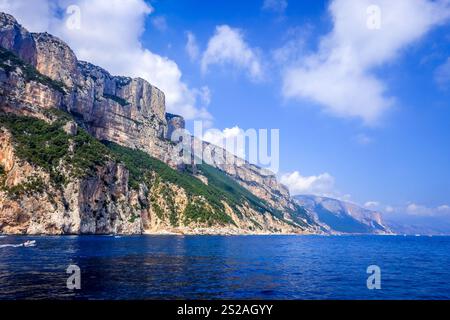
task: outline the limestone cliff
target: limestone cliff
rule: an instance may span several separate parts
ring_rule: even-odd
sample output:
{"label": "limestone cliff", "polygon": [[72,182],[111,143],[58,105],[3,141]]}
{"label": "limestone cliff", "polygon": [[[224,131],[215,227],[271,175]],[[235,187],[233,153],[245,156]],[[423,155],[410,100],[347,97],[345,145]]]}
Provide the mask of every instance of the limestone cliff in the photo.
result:
{"label": "limestone cliff", "polygon": [[[103,69],[86,62],[79,61],[73,52],[63,41],[49,34],[31,34],[18,24],[13,17],[0,12],[0,102],[2,147],[0,157],[2,190],[0,194],[0,232],[23,233],[132,233],[155,232],[216,233],[266,233],[273,232],[296,233],[314,232],[317,227],[304,210],[290,199],[288,191],[277,182],[275,176],[240,159],[232,165],[215,162],[211,166],[185,167],[183,172],[176,171],[179,161],[176,144],[168,140],[174,130],[184,127],[184,120],[179,116],[166,114],[164,93],[142,79],[113,76]],[[37,154],[49,152],[52,164],[41,163]],[[202,141],[202,149],[210,149],[218,153],[226,151]],[[21,124],[29,122],[34,131],[29,133]],[[27,137],[33,137],[34,145],[28,145]],[[53,133],[59,140],[52,145],[53,137]],[[103,151],[99,155],[93,148]]]}

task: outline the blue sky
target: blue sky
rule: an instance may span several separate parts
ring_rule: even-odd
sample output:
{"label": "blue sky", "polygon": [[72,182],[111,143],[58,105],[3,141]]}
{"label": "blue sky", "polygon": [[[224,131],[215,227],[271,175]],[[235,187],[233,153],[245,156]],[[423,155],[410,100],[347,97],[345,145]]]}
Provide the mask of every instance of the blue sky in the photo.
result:
{"label": "blue sky", "polygon": [[[238,127],[243,129],[254,128],[280,129],[280,176],[294,193],[318,193],[343,198],[389,213],[408,213],[414,215],[450,215],[450,61],[450,7],[448,1],[414,0],[333,1],[255,0],[238,1],[160,0],[151,1],[129,0],[120,2],[100,0],[54,1],[38,0],[35,8],[27,9],[18,0],[1,2],[0,9],[11,12],[30,30],[52,32],[68,42],[82,59],[94,62],[116,74],[144,77],[167,91],[169,111],[184,114],[188,120],[203,119],[211,126],[220,130]],[[78,31],[64,29],[65,7],[73,3],[80,7],[82,26]],[[101,28],[101,41],[90,30]]]}
{"label": "blue sky", "polygon": [[283,98],[280,84],[282,80],[278,66],[269,66],[269,78],[261,83],[251,82],[244,72],[217,67],[204,76],[196,63],[192,63],[184,50],[186,36],[179,30],[188,30],[195,34],[200,50],[204,50],[217,25],[226,25],[241,29],[249,46],[260,49],[264,60],[270,65],[272,51],[277,50],[290,40],[289,32],[305,32],[305,51],[314,50],[320,38],[330,32],[333,26],[327,10],[329,1],[289,1],[286,10],[281,13],[262,9],[262,1],[227,2],[217,5],[217,1],[158,1],[153,3],[156,9],[155,14],[163,16],[167,22],[167,29],[162,33],[150,24],[142,42],[176,61],[193,86],[207,85],[212,93],[211,103],[208,109],[214,117],[214,126],[220,128],[240,127],[244,128],[281,128],[281,171],[286,172],[298,171],[304,176],[316,176],[328,171],[335,179],[335,188],[343,195],[350,194],[352,199],[361,203],[371,200],[394,205],[411,202],[434,207],[450,202],[450,142],[450,120],[449,91],[439,88],[435,80],[436,69],[445,62],[450,54],[448,25],[437,26],[426,35],[402,48],[399,56],[376,70],[388,89],[389,94],[397,100],[394,107],[385,114],[380,122],[374,125],[366,125],[358,119],[335,117],[325,113],[309,101],[294,101]]}

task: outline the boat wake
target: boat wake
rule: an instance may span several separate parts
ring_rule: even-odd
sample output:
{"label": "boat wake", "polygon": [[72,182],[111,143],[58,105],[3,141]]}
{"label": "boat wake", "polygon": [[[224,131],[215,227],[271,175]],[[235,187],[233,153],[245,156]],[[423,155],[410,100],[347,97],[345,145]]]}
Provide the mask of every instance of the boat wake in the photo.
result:
{"label": "boat wake", "polygon": [[0,249],[2,248],[13,247],[11,248],[26,247],[32,247],[36,246],[36,241],[34,240],[30,241],[27,241],[23,243],[19,244],[6,244],[0,245]]}

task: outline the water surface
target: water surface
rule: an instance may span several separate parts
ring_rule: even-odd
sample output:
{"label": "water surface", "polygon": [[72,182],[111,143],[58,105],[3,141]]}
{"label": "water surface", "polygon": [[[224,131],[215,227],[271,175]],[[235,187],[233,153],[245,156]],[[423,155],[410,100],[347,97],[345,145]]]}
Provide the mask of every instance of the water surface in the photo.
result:
{"label": "water surface", "polygon": [[[143,236],[119,237],[107,236],[21,237],[10,236],[0,238],[0,299],[41,299],[45,298],[68,299],[450,299],[450,237],[349,236],[337,237],[305,236]],[[69,276],[65,271],[70,264],[77,264],[81,269],[81,290],[73,291],[67,289],[66,282]],[[381,290],[368,290],[366,284],[367,276],[366,270],[369,265],[378,265],[381,269]],[[36,247],[5,247],[4,244],[20,244],[27,240],[37,240]]]}

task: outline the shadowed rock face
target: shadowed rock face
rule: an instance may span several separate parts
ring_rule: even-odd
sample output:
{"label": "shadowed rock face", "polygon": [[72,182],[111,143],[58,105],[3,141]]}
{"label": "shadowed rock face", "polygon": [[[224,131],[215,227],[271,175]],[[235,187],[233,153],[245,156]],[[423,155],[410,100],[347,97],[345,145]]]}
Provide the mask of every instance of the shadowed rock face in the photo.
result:
{"label": "shadowed rock face", "polygon": [[15,52],[26,62],[34,66],[36,66],[37,57],[35,41],[30,33],[20,25],[17,22],[11,15],[0,13],[0,46],[9,50]]}
{"label": "shadowed rock face", "polygon": [[172,135],[176,130],[180,130],[185,129],[185,122],[183,117],[176,115],[168,113],[166,113],[166,121],[167,119],[168,128],[166,136],[167,139],[172,140]]}
{"label": "shadowed rock face", "polygon": [[[95,139],[109,141],[133,149],[139,149],[175,168],[179,168],[179,156],[175,145],[168,140],[174,130],[184,128],[185,123],[182,117],[166,113],[164,93],[144,80],[110,75],[106,70],[86,62],[79,61],[69,46],[59,39],[47,33],[30,33],[18,24],[12,16],[0,12],[0,42],[2,53],[7,56],[6,49],[18,56],[20,61],[13,57],[5,58],[6,65],[0,67],[0,111],[52,121],[49,111],[57,109],[66,111],[76,120],[78,127],[86,129]],[[50,204],[42,210],[41,224],[36,227],[20,227],[26,232],[47,230],[51,233],[65,232],[86,233],[113,232],[135,233],[144,232],[149,225],[154,232],[168,227],[164,219],[156,218],[151,209],[132,211],[119,207],[111,185],[105,183],[110,180],[109,175],[128,176],[117,164],[112,163],[99,169],[94,177],[77,181],[76,187],[87,192],[74,198],[66,199],[63,192],[60,196],[61,203],[75,203],[74,208],[63,204],[64,210],[49,210]],[[279,184],[274,175],[237,158],[234,164],[212,163],[242,186],[277,210],[286,221],[281,221],[267,213],[258,213],[244,204],[236,213],[231,207],[227,210],[237,224],[248,231],[255,227],[266,232],[308,232],[307,217],[298,217],[299,207],[290,198],[288,190]],[[123,201],[133,204],[150,201],[141,195],[119,187],[124,196]],[[43,226],[46,210],[54,213],[52,226]],[[226,152],[219,147],[201,142],[201,149],[211,149],[217,153]],[[63,129],[71,135],[77,135],[76,123],[70,123]],[[9,205],[9,217],[25,205]],[[181,204],[177,214],[182,215],[183,192],[179,191],[180,199],[174,201]],[[127,222],[130,217],[140,216],[138,227],[135,223]],[[89,199],[95,199],[107,208],[97,208]],[[0,201],[0,214],[6,212],[5,202]],[[74,227],[66,227],[71,219],[80,222]],[[26,203],[42,204],[47,202],[35,199]],[[173,210],[172,205],[164,205],[163,211]],[[28,221],[24,212],[20,221]],[[302,222],[302,226],[294,224],[293,220]],[[169,189],[177,190],[174,185],[168,185]],[[100,199],[102,192],[106,198]],[[70,219],[63,223],[61,219]]]}

